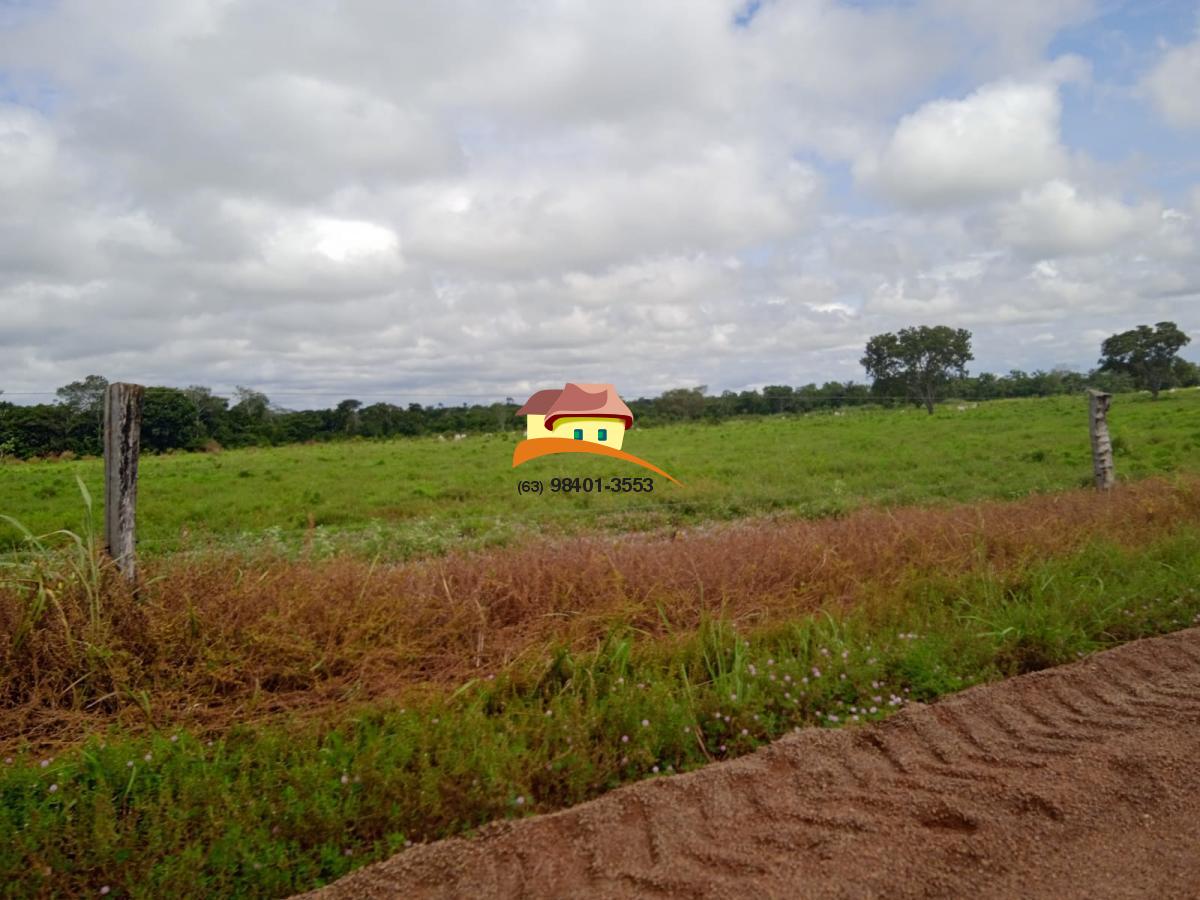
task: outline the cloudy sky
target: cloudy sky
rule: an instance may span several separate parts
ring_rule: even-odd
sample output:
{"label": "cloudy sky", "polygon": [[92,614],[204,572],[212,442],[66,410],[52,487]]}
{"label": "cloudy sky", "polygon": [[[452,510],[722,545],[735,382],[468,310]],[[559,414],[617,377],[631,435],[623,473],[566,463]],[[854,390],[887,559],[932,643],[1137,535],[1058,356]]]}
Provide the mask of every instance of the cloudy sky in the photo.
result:
{"label": "cloudy sky", "polygon": [[976,370],[1094,365],[1103,336],[1145,322],[1173,319],[1196,340],[1184,355],[1200,358],[1200,6],[1189,0],[915,0],[893,3],[810,0],[550,0],[254,0],[0,0],[0,388],[20,402],[91,372],[142,383],[258,387],[288,407],[352,397],[426,402],[500,398],[571,380],[612,381],[630,396],[701,383],[713,390],[864,377],[858,361],[868,336],[912,324],[954,324],[975,332]]}

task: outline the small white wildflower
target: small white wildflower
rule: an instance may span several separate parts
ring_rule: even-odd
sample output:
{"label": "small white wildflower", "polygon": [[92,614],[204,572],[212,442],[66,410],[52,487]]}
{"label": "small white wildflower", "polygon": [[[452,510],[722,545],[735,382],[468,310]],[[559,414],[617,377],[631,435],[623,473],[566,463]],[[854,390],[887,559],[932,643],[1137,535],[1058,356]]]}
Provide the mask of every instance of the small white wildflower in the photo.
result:
{"label": "small white wildflower", "polygon": [[652,768],[652,772],[656,774],[659,772],[659,767],[655,764]]}
{"label": "small white wildflower", "polygon": [[343,785],[348,784],[350,780],[348,774],[343,774],[340,778],[340,780]]}
{"label": "small white wildflower", "polygon": [[621,742],[624,743],[628,743],[629,739],[629,735],[622,735],[621,738]]}
{"label": "small white wildflower", "polygon": [[515,798],[514,803],[519,806],[524,805],[525,801],[525,797],[522,795],[520,795]]}
{"label": "small white wildflower", "polygon": [[649,727],[650,723],[648,719],[643,719],[641,722],[642,727]]}
{"label": "small white wildflower", "polygon": [[49,786],[49,793],[56,793],[58,790],[58,783],[54,783]]}

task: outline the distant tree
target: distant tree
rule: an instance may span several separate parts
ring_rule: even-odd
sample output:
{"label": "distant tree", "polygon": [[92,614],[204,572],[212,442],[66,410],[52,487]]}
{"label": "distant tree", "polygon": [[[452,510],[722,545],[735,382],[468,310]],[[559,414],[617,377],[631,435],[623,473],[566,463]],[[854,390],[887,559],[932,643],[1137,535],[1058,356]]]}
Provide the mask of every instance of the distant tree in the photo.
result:
{"label": "distant tree", "polygon": [[272,412],[269,399],[265,394],[242,386],[236,386],[234,394],[234,402],[229,411],[229,421],[236,443],[271,444],[273,438],[271,416]]}
{"label": "distant tree", "polygon": [[1176,385],[1182,387],[1191,387],[1200,386],[1200,366],[1178,357],[1173,364],[1173,377]]}
{"label": "distant tree", "polygon": [[235,401],[230,411],[239,418],[251,422],[261,422],[266,420],[270,411],[270,402],[266,394],[239,385],[235,387]]}
{"label": "distant tree", "polygon": [[102,413],[105,392],[109,383],[107,379],[99,375],[88,375],[83,380],[70,383],[57,389],[56,394],[60,401],[77,415]]}
{"label": "distant tree", "polygon": [[141,445],[148,450],[159,452],[171,449],[194,449],[202,444],[205,431],[199,418],[197,406],[186,391],[174,388],[153,386],[145,388],[141,434]]}
{"label": "distant tree", "polygon": [[700,418],[704,411],[706,385],[693,388],[681,388],[665,391],[656,401],[656,408],[662,417],[668,419],[693,419]]}
{"label": "distant tree", "polygon": [[972,359],[970,332],[964,329],[953,329],[947,326],[920,326],[874,336],[869,341],[861,363],[874,381],[873,389],[882,393],[901,386],[910,397],[924,404],[928,413],[932,414],[939,390],[954,378],[966,378],[965,364]]}
{"label": "distant tree", "polygon": [[69,411],[68,432],[69,449],[85,453],[100,453],[103,437],[104,397],[109,381],[101,375],[87,375],[82,381],[72,382],[57,389],[56,394],[61,405]]}
{"label": "distant tree", "polygon": [[357,399],[345,399],[336,406],[333,417],[335,430],[350,435],[358,433],[359,423],[359,411],[363,404]]}
{"label": "distant tree", "polygon": [[183,391],[195,406],[204,437],[213,439],[222,444],[230,443],[233,438],[229,418],[229,403],[227,399],[214,395],[209,387],[198,385],[190,385]]}
{"label": "distant tree", "polygon": [[772,412],[780,413],[791,410],[794,406],[795,392],[793,387],[785,385],[767,385],[762,390],[762,395],[769,405]]}
{"label": "distant tree", "polygon": [[1125,372],[1133,377],[1135,385],[1140,389],[1150,391],[1153,399],[1157,399],[1159,391],[1176,383],[1178,351],[1191,341],[1173,322],[1159,322],[1152,328],[1147,325],[1113,335],[1104,341],[1101,348],[1100,371]]}

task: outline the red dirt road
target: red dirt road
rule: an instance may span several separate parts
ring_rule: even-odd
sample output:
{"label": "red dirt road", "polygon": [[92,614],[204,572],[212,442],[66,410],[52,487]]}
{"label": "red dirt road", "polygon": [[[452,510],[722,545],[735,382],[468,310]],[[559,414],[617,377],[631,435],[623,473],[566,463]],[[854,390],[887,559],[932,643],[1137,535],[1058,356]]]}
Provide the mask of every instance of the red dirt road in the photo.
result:
{"label": "red dirt road", "polygon": [[675,777],[640,782],[560,813],[491,825],[478,836],[419,846],[354,873],[310,896],[329,900],[404,897],[903,897],[1200,898],[1200,628],[1136,642],[1071,665],[968,690],[931,705],[910,707],[878,725],[840,730],[812,729],[787,737],[750,756]]}

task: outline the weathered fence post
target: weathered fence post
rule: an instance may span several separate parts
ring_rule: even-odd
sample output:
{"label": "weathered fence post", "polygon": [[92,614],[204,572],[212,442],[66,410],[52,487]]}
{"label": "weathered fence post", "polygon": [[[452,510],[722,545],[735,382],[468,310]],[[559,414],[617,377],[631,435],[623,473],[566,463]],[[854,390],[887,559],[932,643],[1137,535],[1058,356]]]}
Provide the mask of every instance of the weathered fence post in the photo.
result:
{"label": "weathered fence post", "polygon": [[107,386],[104,405],[105,522],[104,534],[107,551],[128,583],[136,583],[135,523],[138,459],[144,387],[127,383],[113,383]]}
{"label": "weathered fence post", "polygon": [[1111,394],[1089,388],[1090,434],[1093,458],[1095,485],[1098,490],[1108,490],[1114,485],[1115,475],[1112,447],[1107,422],[1107,414],[1111,400]]}

